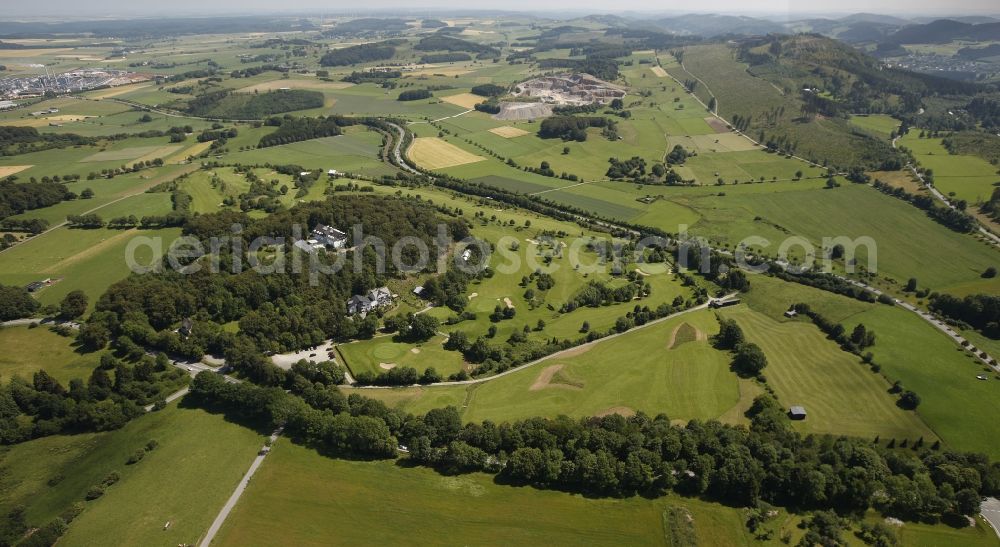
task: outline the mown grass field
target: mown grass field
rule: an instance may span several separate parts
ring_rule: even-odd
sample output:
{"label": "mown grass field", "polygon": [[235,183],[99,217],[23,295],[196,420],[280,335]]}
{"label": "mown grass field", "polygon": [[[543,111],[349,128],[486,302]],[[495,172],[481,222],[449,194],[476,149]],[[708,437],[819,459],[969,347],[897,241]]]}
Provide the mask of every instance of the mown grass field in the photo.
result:
{"label": "mown grass field", "polygon": [[[114,458],[108,463],[120,469],[122,480],[110,488],[102,498],[88,504],[88,508],[72,525],[59,543],[69,545],[92,545],[100,543],[171,546],[183,543],[193,544],[202,536],[249,466],[263,442],[261,434],[247,427],[227,422],[223,417],[196,408],[180,408],[172,405],[168,409],[138,420],[115,435],[121,438],[108,455]],[[143,438],[156,439],[160,445],[138,464],[126,468],[123,464],[129,453],[127,446],[144,444]],[[193,492],[198,502],[192,503]],[[171,527],[163,529],[168,521]]]}
{"label": "mown grass field", "polygon": [[737,321],[748,340],[760,346],[769,360],[764,375],[784,406],[801,405],[807,407],[808,419],[794,423],[796,428],[805,433],[823,433],[869,438],[933,438],[933,434],[914,412],[903,410],[896,406],[896,398],[887,392],[891,384],[855,357],[842,350],[807,319],[785,322],[779,322],[748,307],[725,309],[723,315]]}
{"label": "mown grass field", "polygon": [[876,114],[871,115],[857,116],[853,116],[849,119],[851,124],[866,130],[874,135],[888,139],[893,131],[899,128],[900,121],[888,115]]}
{"label": "mown grass field", "polygon": [[0,355],[0,379],[5,382],[15,375],[30,381],[34,373],[39,370],[44,370],[66,387],[71,379],[77,378],[86,380],[99,362],[99,354],[95,353],[86,354],[76,350],[73,337],[65,337],[55,333],[45,326],[35,328],[21,327],[10,327],[0,328],[0,345],[4,350]]}
{"label": "mown grass field", "polygon": [[[223,417],[198,409],[180,408],[175,403],[164,410],[138,418],[119,430],[105,433],[51,436],[0,449],[0,509],[7,511],[16,504],[26,505],[28,522],[43,525],[75,501],[82,501],[89,486],[99,483],[113,470],[121,475],[120,481],[107,489],[105,495],[86,504],[86,509],[72,524],[59,544],[74,545],[117,544],[173,546],[182,543],[194,543],[205,531],[249,465],[263,441],[261,435],[249,428],[227,422]],[[126,459],[150,440],[156,440],[160,445],[136,465],[126,465]],[[169,521],[172,526],[164,531],[164,524]]]}
{"label": "mown grass field", "polygon": [[497,485],[490,476],[479,474],[444,476],[425,468],[411,468],[392,462],[359,462],[328,459],[306,448],[280,440],[217,537],[216,544],[246,546],[291,543],[298,545],[326,545],[423,543],[457,545],[563,544],[610,545],[667,545],[663,511],[673,505],[687,509],[699,539],[714,545],[744,545],[749,543],[739,511],[696,500],[672,497],[649,501],[639,497],[624,499],[592,499],[565,493]]}
{"label": "mown grass field", "polygon": [[[147,241],[160,246],[159,251],[167,252],[172,241],[181,233],[179,228],[151,230],[124,230],[94,229],[88,230],[59,228],[5,251],[0,257],[0,282],[5,284],[24,285],[32,281],[47,279],[57,280],[54,284],[39,291],[36,296],[42,304],[56,304],[72,290],[83,290],[90,299],[91,308],[100,295],[112,284],[130,273],[126,253],[131,241]],[[157,253],[153,247],[142,245],[135,247],[134,256],[138,265],[149,266]]]}
{"label": "mown grass field", "polygon": [[[915,414],[949,447],[958,450],[982,452],[998,458],[1000,451],[992,440],[1000,433],[1000,422],[992,418],[1000,411],[1000,381],[979,381],[975,376],[983,373],[982,366],[949,338],[914,314],[898,307],[865,303],[823,291],[760,276],[752,276],[752,290],[745,296],[749,307],[776,320],[783,320],[781,314],[792,304],[803,301],[830,319],[842,323],[849,332],[860,322],[876,333],[876,344],[868,349],[874,354],[874,361],[882,367],[881,373],[890,381],[900,380],[904,388],[914,391],[923,399]],[[849,413],[856,401],[855,395],[835,387],[829,388],[843,393],[838,407]],[[864,372],[866,367],[850,363]],[[773,371],[765,371],[769,378]]]}
{"label": "mown grass field", "polygon": [[989,199],[1000,180],[996,167],[978,156],[964,155],[950,155],[938,138],[919,138],[919,130],[912,130],[900,140],[900,144],[910,149],[922,167],[933,170],[934,185],[944,194],[965,200],[971,205],[983,202]]}
{"label": "mown grass field", "polygon": [[[675,540],[694,536],[699,544],[718,546],[785,545],[779,538],[786,536],[793,545],[802,538],[801,516],[780,510],[763,526],[772,539],[756,540],[744,527],[745,510],[674,495],[657,498],[598,499],[574,494],[499,484],[490,476],[481,473],[446,476],[424,467],[409,467],[402,461],[359,462],[327,458],[308,448],[282,440],[274,448],[215,540],[215,544],[249,546],[291,542],[297,545],[348,545],[374,542],[392,544],[425,543],[447,545],[578,544],[591,545],[678,545]],[[979,521],[975,527],[960,529],[907,522],[898,531],[904,545],[990,547],[1000,544],[993,530]],[[841,535],[849,545],[862,544],[849,529]],[[882,520],[873,512],[866,520]]]}

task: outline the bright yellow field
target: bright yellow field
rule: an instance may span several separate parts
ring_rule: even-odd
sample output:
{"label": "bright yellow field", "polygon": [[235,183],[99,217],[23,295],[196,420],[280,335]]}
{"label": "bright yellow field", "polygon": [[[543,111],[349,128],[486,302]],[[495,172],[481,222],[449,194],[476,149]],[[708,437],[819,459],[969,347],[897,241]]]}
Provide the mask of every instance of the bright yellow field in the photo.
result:
{"label": "bright yellow field", "polygon": [[212,144],[211,140],[210,142],[197,143],[165,159],[165,163],[172,164],[178,164],[184,162],[189,156],[196,156],[207,150]]}
{"label": "bright yellow field", "polygon": [[657,66],[653,67],[649,69],[658,77],[662,78],[667,76],[667,72],[661,67]]}
{"label": "bright yellow field", "polygon": [[328,82],[316,79],[290,79],[288,80],[278,80],[265,82],[242,88],[237,91],[242,92],[262,92],[279,90],[283,88],[296,89],[327,90],[338,90],[350,87],[354,84],[347,82]]}
{"label": "bright yellow field", "polygon": [[134,161],[139,162],[152,161],[159,158],[165,158],[177,152],[183,146],[179,145],[168,145],[156,149],[147,154],[140,157]]}
{"label": "bright yellow field", "polygon": [[93,94],[89,95],[89,98],[98,100],[108,98],[110,98],[122,95],[145,88],[151,87],[154,84],[148,83],[144,83],[142,84],[132,84],[120,86],[103,90]]}
{"label": "bright yellow field", "polygon": [[440,98],[444,101],[464,108],[471,109],[477,104],[485,101],[485,98],[471,93],[463,93]]}
{"label": "bright yellow field", "polygon": [[427,137],[415,138],[408,153],[409,157],[421,167],[427,169],[438,169],[482,161],[487,158],[473,154],[455,146],[439,138]]}
{"label": "bright yellow field", "polygon": [[30,168],[34,166],[30,165],[16,165],[14,166],[0,166],[0,178],[4,178]]}
{"label": "bright yellow field", "polygon": [[530,132],[511,126],[503,126],[495,128],[489,130],[490,132],[507,139],[528,135]]}

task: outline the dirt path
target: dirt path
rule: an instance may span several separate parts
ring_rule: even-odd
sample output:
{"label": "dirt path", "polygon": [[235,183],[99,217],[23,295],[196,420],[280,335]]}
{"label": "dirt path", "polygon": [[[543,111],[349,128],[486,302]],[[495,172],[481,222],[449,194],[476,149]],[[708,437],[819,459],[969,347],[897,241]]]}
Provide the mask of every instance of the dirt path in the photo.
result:
{"label": "dirt path", "polygon": [[252,477],[263,462],[265,457],[269,454],[270,448],[282,433],[284,426],[280,426],[269,436],[269,443],[264,445],[261,449],[248,470],[209,528],[205,536],[199,543],[199,547],[208,547],[246,489]]}

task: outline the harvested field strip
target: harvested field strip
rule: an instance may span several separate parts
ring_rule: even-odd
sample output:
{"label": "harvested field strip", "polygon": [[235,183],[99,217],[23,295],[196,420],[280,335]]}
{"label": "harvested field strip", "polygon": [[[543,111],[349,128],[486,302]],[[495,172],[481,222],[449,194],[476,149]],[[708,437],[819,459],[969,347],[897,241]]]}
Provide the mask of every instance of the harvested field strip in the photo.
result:
{"label": "harvested field strip", "polygon": [[81,163],[101,162],[112,161],[132,161],[156,152],[167,147],[161,146],[145,146],[143,147],[133,147],[116,150],[111,150],[95,153],[80,160]]}
{"label": "harvested field strip", "polygon": [[139,163],[147,161],[152,161],[156,159],[162,159],[173,154],[183,147],[180,145],[171,145],[169,146],[164,146],[150,152],[134,160],[135,163]]}
{"label": "harvested field strip", "polygon": [[485,101],[487,98],[470,93],[463,93],[444,97],[441,97],[442,100],[448,103],[468,109],[472,108],[477,104]]}
{"label": "harvested field strip", "polygon": [[328,82],[320,80],[298,79],[290,79],[288,80],[278,80],[261,83],[238,89],[237,92],[248,93],[274,91],[286,88],[291,89],[330,90],[338,90],[347,88],[355,85],[348,82]]}
{"label": "harvested field strip", "polygon": [[662,67],[656,66],[655,67],[651,67],[650,69],[657,77],[662,78],[667,77],[667,73]]}
{"label": "harvested field strip", "polygon": [[30,168],[34,165],[16,165],[14,166],[0,166],[0,178],[4,178]]}
{"label": "harvested field strip", "polygon": [[146,84],[135,84],[116,87],[94,94],[90,95],[90,98],[95,99],[103,99],[115,97],[145,88],[152,87],[153,84],[150,83]]}
{"label": "harvested field strip", "polygon": [[531,133],[522,129],[510,126],[502,126],[496,128],[490,129],[489,132],[507,139],[514,138],[530,134]]}
{"label": "harvested field strip", "polygon": [[178,164],[186,161],[189,156],[197,156],[206,150],[211,146],[212,142],[204,142],[195,144],[182,151],[175,154],[166,159],[164,163],[174,164]]}
{"label": "harvested field strip", "polygon": [[439,138],[427,137],[415,138],[408,153],[411,159],[421,167],[427,169],[438,169],[482,161],[487,158],[470,153]]}

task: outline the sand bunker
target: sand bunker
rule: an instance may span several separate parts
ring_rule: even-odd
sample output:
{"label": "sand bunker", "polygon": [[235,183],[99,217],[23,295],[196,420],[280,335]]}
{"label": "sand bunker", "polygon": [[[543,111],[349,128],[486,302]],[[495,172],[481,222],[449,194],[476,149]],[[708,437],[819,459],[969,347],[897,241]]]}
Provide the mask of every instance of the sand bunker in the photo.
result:
{"label": "sand bunker", "polygon": [[530,391],[537,391],[548,388],[555,388],[577,390],[583,388],[583,382],[574,380],[561,374],[565,365],[561,364],[557,364],[544,368],[535,381],[529,388]]}
{"label": "sand bunker", "polygon": [[503,297],[505,298],[503,300],[508,309],[509,308],[513,308],[515,307],[512,302],[508,297]]}
{"label": "sand bunker", "polygon": [[417,348],[415,347],[410,349],[410,352],[414,354],[418,354],[422,352],[421,351],[420,348]]}
{"label": "sand bunker", "polygon": [[379,367],[384,370],[390,370],[398,366],[394,363],[381,363],[380,362]]}
{"label": "sand bunker", "polygon": [[478,297],[478,293],[476,291],[468,296],[468,299],[471,300],[477,297]]}

